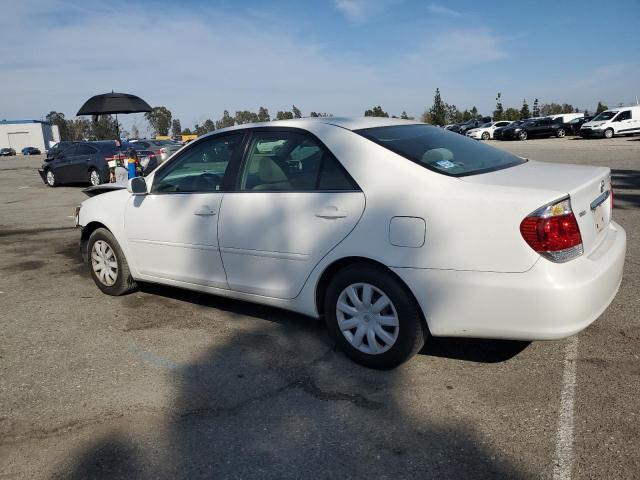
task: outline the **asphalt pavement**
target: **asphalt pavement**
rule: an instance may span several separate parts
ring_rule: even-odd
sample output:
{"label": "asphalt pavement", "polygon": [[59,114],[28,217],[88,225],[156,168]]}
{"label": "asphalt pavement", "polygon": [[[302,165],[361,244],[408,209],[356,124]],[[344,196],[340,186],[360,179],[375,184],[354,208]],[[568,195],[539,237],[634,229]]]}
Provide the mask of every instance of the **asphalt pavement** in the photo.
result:
{"label": "asphalt pavement", "polygon": [[431,339],[420,354],[397,370],[382,372],[359,367],[336,350],[322,323],[284,311],[166,287],[143,285],[140,291],[118,298],[104,296],[92,282],[78,252],[79,231],[73,228],[74,209],[85,197],[79,185],[52,189],[43,184],[36,171],[43,157],[0,157],[0,478],[515,478],[632,479],[640,473],[640,137],[605,140],[552,139],[489,143],[532,159],[610,166],[613,171],[615,198],[614,219],[628,231],[628,251],[622,288],[610,308],[588,329],[569,340],[535,343],[463,339]]}

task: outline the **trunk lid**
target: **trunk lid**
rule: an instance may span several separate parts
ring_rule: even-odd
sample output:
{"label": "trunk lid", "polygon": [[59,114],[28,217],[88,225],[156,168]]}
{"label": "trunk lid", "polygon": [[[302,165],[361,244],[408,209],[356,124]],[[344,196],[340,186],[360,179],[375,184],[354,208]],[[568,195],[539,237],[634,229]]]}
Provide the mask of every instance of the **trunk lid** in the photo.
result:
{"label": "trunk lid", "polygon": [[611,217],[611,173],[610,168],[567,164],[559,164],[529,161],[524,164],[490,173],[461,177],[463,181],[471,183],[524,189],[523,194],[528,190],[539,190],[548,192],[549,196],[548,203],[557,200],[569,194],[573,211],[579,225],[585,255],[590,254],[604,240]]}

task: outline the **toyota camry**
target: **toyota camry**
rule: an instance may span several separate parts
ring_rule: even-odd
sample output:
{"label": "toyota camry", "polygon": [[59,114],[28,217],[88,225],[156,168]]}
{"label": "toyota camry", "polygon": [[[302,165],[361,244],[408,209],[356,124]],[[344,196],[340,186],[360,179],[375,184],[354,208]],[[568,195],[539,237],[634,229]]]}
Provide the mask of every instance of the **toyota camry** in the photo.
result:
{"label": "toyota camry", "polygon": [[610,168],[546,163],[522,158],[457,134],[421,123],[384,118],[343,118],[325,117],[235,126],[200,137],[175,153],[149,176],[130,180],[127,188],[86,199],[78,209],[76,222],[82,229],[80,246],[96,285],[107,295],[122,295],[135,289],[137,282],[154,282],[283,308],[325,320],[335,341],[353,360],[373,368],[394,368],[417,352],[431,336],[449,336],[531,340],[559,339],[578,333],[597,319],[613,300],[621,282],[626,246],[626,231],[612,220],[613,197]]}

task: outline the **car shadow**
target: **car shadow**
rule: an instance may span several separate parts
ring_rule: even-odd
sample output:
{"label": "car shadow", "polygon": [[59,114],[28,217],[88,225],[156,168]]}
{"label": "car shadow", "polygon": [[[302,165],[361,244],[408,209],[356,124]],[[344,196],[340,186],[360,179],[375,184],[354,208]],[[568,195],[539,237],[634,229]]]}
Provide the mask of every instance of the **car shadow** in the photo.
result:
{"label": "car shadow", "polygon": [[640,170],[626,169],[612,169],[612,181],[614,196],[614,209],[623,209],[636,208],[640,207]]}

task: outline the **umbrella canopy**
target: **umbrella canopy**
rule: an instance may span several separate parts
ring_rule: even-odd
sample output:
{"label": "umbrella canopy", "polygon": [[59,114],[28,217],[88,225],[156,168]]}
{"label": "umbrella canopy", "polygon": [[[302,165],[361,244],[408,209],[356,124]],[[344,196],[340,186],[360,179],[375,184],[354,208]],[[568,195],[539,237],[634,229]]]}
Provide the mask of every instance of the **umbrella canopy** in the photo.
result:
{"label": "umbrella canopy", "polygon": [[94,96],[87,100],[77,113],[78,116],[83,115],[100,115],[124,113],[124,114],[142,112],[148,112],[152,110],[149,104],[137,96],[129,94],[113,92]]}

